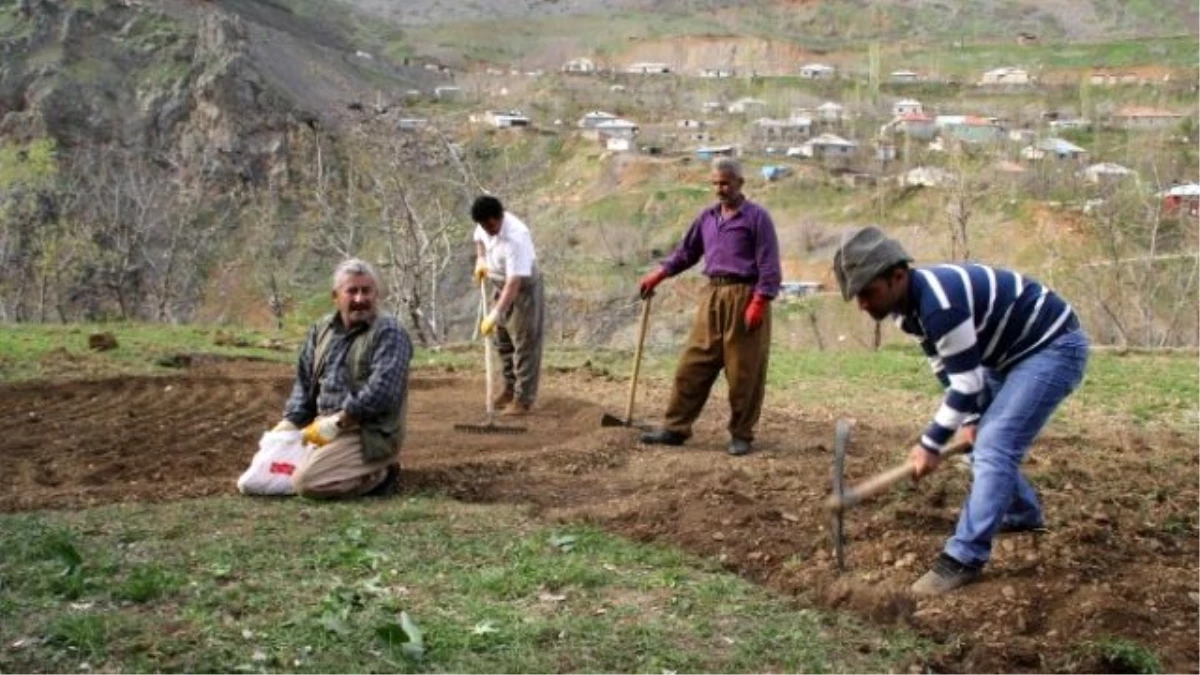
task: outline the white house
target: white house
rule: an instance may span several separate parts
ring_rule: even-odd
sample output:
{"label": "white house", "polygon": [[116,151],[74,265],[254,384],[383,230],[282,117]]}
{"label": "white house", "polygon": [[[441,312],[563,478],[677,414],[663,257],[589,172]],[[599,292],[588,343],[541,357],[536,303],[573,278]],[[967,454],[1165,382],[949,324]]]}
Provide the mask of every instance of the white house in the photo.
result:
{"label": "white house", "polygon": [[718,112],[724,110],[724,105],[718,101],[707,101],[702,104],[702,112],[709,113]]}
{"label": "white house", "polygon": [[900,186],[938,187],[951,184],[956,180],[956,175],[948,170],[937,167],[920,166],[909,170],[899,175],[896,180]]}
{"label": "white house", "polygon": [[740,114],[761,113],[766,106],[766,102],[752,97],[744,97],[730,104],[727,109],[729,113]]}
{"label": "white house", "polygon": [[904,98],[893,103],[892,108],[892,114],[896,117],[902,117],[906,115],[913,114],[919,115],[923,114],[923,105],[918,101],[911,98]]}
{"label": "white house", "polygon": [[895,121],[896,128],[910,138],[920,140],[930,140],[937,134],[937,127],[933,118],[922,113],[909,113],[898,117]]}
{"label": "white house", "polygon": [[836,102],[828,101],[818,106],[816,110],[817,119],[823,122],[841,122],[844,116],[844,107]]}
{"label": "white house", "polygon": [[1135,175],[1134,171],[1128,168],[1118,164],[1109,162],[1104,162],[1091,165],[1083,169],[1081,173],[1087,182],[1098,184],[1109,182],[1116,182]]}
{"label": "white house", "polygon": [[706,121],[691,119],[682,119],[676,121],[675,125],[679,128],[694,129],[704,129],[707,125]]}
{"label": "white house", "polygon": [[625,69],[625,73],[636,74],[667,74],[671,72],[671,67],[667,64],[655,62],[638,62],[629,65]]}
{"label": "white house", "polygon": [[489,110],[479,115],[471,115],[469,119],[473,122],[488,124],[496,128],[522,128],[530,126],[531,122],[529,118],[517,110]]}
{"label": "white house", "polygon": [[462,94],[461,88],[454,86],[439,86],[435,88],[434,93],[436,99],[447,101],[458,100]]}
{"label": "white house", "polygon": [[595,63],[590,59],[583,57],[568,60],[562,67],[562,72],[568,73],[587,74],[595,73],[597,69]]}
{"label": "white house", "polygon": [[588,129],[596,127],[599,123],[617,119],[616,115],[607,112],[599,111],[590,111],[583,116],[577,123],[577,127]]}
{"label": "white house", "polygon": [[811,136],[812,128],[812,120],[808,118],[800,118],[795,117],[784,120],[767,118],[760,118],[752,122],[752,134],[755,141],[762,143],[784,143],[801,142]]}
{"label": "white house", "polygon": [[817,63],[812,63],[800,67],[799,72],[799,77],[806,79],[833,79],[836,74],[836,69],[829,65]]}
{"label": "white house", "polygon": [[607,150],[617,152],[628,152],[634,149],[632,137],[621,137],[613,136],[605,139],[605,146]]}
{"label": "white house", "polygon": [[980,85],[1027,85],[1033,82],[1028,72],[1022,69],[1013,67],[1001,67],[986,72],[981,76]]}
{"label": "white house", "polygon": [[819,159],[846,157],[852,156],[859,146],[856,142],[842,138],[833,134],[824,133],[795,148],[789,148],[786,154],[790,156],[796,156]]}
{"label": "white house", "polygon": [[1022,149],[1020,155],[1027,160],[1039,160],[1048,157],[1064,160],[1071,160],[1080,158],[1088,151],[1063,139],[1057,138],[1046,138]]}
{"label": "white house", "polygon": [[919,74],[913,71],[907,70],[897,70],[890,73],[890,80],[894,83],[907,83],[918,82],[920,78]]}
{"label": "white house", "polygon": [[736,76],[736,71],[731,68],[705,68],[701,70],[700,76],[703,78],[730,78]]}
{"label": "white house", "polygon": [[620,137],[631,138],[637,134],[639,127],[636,123],[628,120],[618,118],[609,120],[602,121],[596,124],[593,129],[600,138]]}

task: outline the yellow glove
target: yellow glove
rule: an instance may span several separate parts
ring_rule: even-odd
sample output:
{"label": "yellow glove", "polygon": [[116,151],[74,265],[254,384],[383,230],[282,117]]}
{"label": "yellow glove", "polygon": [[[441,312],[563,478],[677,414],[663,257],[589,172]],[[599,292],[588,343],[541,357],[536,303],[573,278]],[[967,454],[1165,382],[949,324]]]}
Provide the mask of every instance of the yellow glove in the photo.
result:
{"label": "yellow glove", "polygon": [[322,447],[335,439],[340,430],[338,423],[338,414],[323,417],[319,417],[306,427],[303,431],[303,441],[318,447]]}
{"label": "yellow glove", "polygon": [[289,420],[284,419],[271,429],[272,432],[290,432],[299,431],[298,427]]}
{"label": "yellow glove", "polygon": [[486,337],[491,335],[495,332],[496,326],[499,320],[499,315],[497,309],[492,309],[481,322],[480,327],[480,331],[481,335]]}
{"label": "yellow glove", "polygon": [[481,257],[477,257],[474,272],[474,279],[477,284],[482,282],[488,277],[488,270],[485,258]]}

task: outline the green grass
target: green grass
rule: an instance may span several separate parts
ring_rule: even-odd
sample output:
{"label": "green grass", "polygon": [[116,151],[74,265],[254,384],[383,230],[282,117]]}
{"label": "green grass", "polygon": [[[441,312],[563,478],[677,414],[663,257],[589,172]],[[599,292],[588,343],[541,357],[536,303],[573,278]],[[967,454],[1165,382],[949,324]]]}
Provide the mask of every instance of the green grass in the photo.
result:
{"label": "green grass", "polygon": [[1111,638],[1084,643],[1081,648],[1084,653],[1090,654],[1099,659],[1108,672],[1135,673],[1149,675],[1164,672],[1161,662],[1152,651],[1141,645],[1125,639]]}
{"label": "green grass", "polygon": [[[223,498],[146,507],[112,506],[72,513],[34,513],[0,516],[0,667],[0,671],[387,672],[660,672],[879,671],[903,667],[921,658],[926,647],[903,631],[882,631],[799,606],[675,549],[631,543],[585,526],[550,526],[532,521],[514,508],[465,505],[439,498],[415,497],[402,500],[345,504]],[[65,573],[82,579],[80,592],[66,597],[55,584]],[[418,642],[402,618],[413,621],[422,635]]]}

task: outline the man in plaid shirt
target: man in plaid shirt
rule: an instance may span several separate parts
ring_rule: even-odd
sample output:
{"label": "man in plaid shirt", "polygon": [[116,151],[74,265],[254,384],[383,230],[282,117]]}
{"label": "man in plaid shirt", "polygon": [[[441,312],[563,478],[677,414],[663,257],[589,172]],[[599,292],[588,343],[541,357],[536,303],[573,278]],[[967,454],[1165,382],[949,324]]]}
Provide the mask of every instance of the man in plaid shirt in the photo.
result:
{"label": "man in plaid shirt", "polygon": [[398,454],[404,438],[408,371],[413,349],[408,334],[393,316],[377,312],[378,280],[374,269],[364,261],[352,259],[339,264],[334,274],[332,294],[337,310],[312,325],[299,358],[296,380],[284,410],[284,418],[273,430],[303,430],[304,440],[317,447],[292,476],[297,494],[309,497],[328,498],[395,494],[399,478]]}

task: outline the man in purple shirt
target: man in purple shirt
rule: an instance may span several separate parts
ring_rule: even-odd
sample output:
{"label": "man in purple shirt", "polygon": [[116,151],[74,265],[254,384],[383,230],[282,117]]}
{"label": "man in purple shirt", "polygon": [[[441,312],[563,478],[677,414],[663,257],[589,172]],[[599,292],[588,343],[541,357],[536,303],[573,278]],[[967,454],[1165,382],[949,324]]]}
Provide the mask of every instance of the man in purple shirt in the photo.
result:
{"label": "man in purple shirt", "polygon": [[643,443],[679,446],[690,436],[692,424],[701,412],[721,368],[725,368],[731,410],[729,454],[740,456],[750,452],[764,397],[770,342],[770,302],[778,293],[781,280],[779,249],[774,225],[766,209],[746,199],[741,191],[744,181],[742,169],[738,161],[724,157],[714,161],[711,179],[719,203],[700,212],[682,241],[660,267],[640,280],[642,298],[648,297],[662,280],[683,272],[704,257],[704,273],[710,281],[700,303],[676,373],[673,391],[662,428],[641,437]]}

